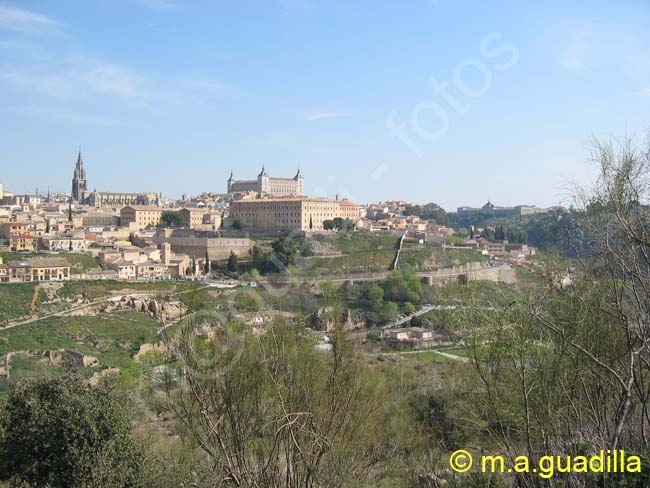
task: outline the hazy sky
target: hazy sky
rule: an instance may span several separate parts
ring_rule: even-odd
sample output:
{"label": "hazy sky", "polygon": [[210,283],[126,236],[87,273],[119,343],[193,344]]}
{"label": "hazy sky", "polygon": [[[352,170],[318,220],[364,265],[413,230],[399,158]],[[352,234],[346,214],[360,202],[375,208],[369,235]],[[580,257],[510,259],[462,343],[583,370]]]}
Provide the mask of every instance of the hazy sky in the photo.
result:
{"label": "hazy sky", "polygon": [[650,5],[649,1],[529,1],[382,0],[230,0],[0,0],[0,182],[13,191],[69,191],[78,144],[86,162],[90,189],[109,191],[160,191],[169,196],[205,191],[223,192],[231,168],[238,178],[255,177],[263,162],[271,176],[293,176],[300,165],[309,194],[319,196],[341,194],[360,202],[394,199],[437,202],[450,209],[460,205],[481,205],[489,198],[497,204],[554,204],[567,199],[568,182],[589,180],[588,138],[631,135],[642,140],[650,126]]}

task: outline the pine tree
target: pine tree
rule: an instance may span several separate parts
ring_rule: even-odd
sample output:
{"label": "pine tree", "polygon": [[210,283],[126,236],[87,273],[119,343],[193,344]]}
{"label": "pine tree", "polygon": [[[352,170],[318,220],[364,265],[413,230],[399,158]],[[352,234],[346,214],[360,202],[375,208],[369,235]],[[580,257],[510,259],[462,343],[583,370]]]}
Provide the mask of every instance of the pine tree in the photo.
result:
{"label": "pine tree", "polygon": [[228,272],[235,273],[238,271],[238,262],[236,254],[232,251],[231,252],[229,258],[227,262],[227,266],[226,268]]}
{"label": "pine tree", "polygon": [[211,271],[211,264],[207,249],[206,248],[205,261],[204,270],[206,275],[210,273]]}

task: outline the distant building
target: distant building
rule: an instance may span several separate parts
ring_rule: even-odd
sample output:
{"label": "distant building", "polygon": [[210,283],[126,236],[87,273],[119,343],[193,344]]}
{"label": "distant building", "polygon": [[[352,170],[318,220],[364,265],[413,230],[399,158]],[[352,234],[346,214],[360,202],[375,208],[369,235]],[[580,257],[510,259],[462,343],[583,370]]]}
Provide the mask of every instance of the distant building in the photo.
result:
{"label": "distant building", "polygon": [[11,251],[34,252],[38,250],[38,243],[39,239],[31,234],[12,234],[9,238],[9,246]]}
{"label": "distant building", "polygon": [[58,251],[81,252],[85,251],[89,245],[85,238],[61,235],[43,235],[40,240],[42,248],[49,251]]}
{"label": "distant building", "polygon": [[86,192],[87,188],[86,171],[85,173],[84,163],[82,159],[80,151],[79,151],[77,160],[75,168],[73,175],[72,184],[72,199],[77,202],[83,203],[84,196]]}
{"label": "distant building", "polygon": [[129,193],[103,192],[92,191],[94,192],[84,194],[84,199],[83,203],[90,206],[97,207],[118,207],[126,205],[135,205],[158,206],[161,199],[159,194],[153,192],[141,193]]}
{"label": "distant building", "polygon": [[459,215],[479,215],[493,217],[501,217],[514,216],[529,215],[541,213],[547,213],[549,209],[543,208],[539,208],[533,205],[522,205],[511,207],[502,207],[496,206],[489,200],[483,207],[479,208],[464,206],[456,208]]}
{"label": "distant building", "polygon": [[161,198],[159,194],[151,192],[145,193],[102,192],[88,192],[87,186],[87,180],[84,162],[79,151],[72,181],[72,200],[79,203],[96,207],[113,206],[138,205],[159,205]]}
{"label": "distant building", "polygon": [[116,227],[120,225],[120,216],[115,214],[109,213],[88,213],[82,215],[82,226],[87,227]]}
{"label": "distant building", "polygon": [[294,178],[282,178],[270,177],[266,172],[264,166],[255,180],[235,180],[232,171],[227,182],[227,189],[228,193],[239,193],[256,192],[261,195],[266,195],[272,197],[299,196],[304,195],[304,179],[301,174],[299,168]]}
{"label": "distant building", "polygon": [[281,198],[232,201],[230,209],[230,218],[241,222],[244,227],[260,229],[293,230],[309,231],[314,230],[323,230],[323,222],[337,218],[349,219],[355,222],[359,219],[359,206],[347,200],[302,197],[300,198]]}
{"label": "distant building", "polygon": [[426,341],[432,340],[433,336],[432,331],[419,327],[409,327],[411,328],[397,329],[386,329],[384,336],[385,338],[401,342]]}
{"label": "distant building", "polygon": [[154,242],[161,246],[167,244],[174,253],[180,253],[199,258],[203,258],[207,255],[209,259],[213,261],[224,260],[230,256],[231,252],[240,257],[247,257],[252,250],[253,243],[249,238],[241,237],[220,237],[212,232],[198,232],[188,229],[159,229],[154,238]]}
{"label": "distant building", "polygon": [[142,229],[149,227],[156,227],[161,223],[163,208],[152,206],[129,205],[121,209],[120,213],[121,223],[122,226],[130,226]]}
{"label": "distant building", "polygon": [[8,283],[15,282],[33,282],[56,281],[68,281],[70,278],[70,266],[66,260],[62,258],[30,258],[25,260],[9,262],[5,264],[0,264],[0,282]]}
{"label": "distant building", "polygon": [[203,208],[183,208],[179,212],[183,219],[184,226],[190,229],[194,229],[198,228],[202,226],[204,221],[204,217],[207,213],[207,210]]}

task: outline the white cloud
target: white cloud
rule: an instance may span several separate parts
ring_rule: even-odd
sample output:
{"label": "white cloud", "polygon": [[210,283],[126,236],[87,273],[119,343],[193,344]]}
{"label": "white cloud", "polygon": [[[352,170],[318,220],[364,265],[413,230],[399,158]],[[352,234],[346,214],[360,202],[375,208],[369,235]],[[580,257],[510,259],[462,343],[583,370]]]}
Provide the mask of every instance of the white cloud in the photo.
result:
{"label": "white cloud", "polygon": [[10,82],[14,85],[22,89],[33,90],[48,96],[65,98],[70,96],[75,92],[74,87],[69,78],[56,74],[51,74],[22,71],[15,71],[0,74],[0,79]]}
{"label": "white cloud", "polygon": [[218,81],[196,80],[190,80],[184,83],[189,88],[203,91],[218,95],[226,95],[243,93],[243,90],[239,86]]}
{"label": "white cloud", "polygon": [[162,10],[166,10],[175,9],[179,7],[178,3],[174,0],[135,0],[139,3],[145,6],[150,8]]}
{"label": "white cloud", "polygon": [[69,98],[91,94],[105,94],[133,98],[146,96],[147,92],[139,78],[120,67],[116,65],[76,60],[61,66],[36,68],[12,71],[0,74],[0,79],[10,82],[19,88],[33,90],[47,96],[62,98]]}
{"label": "white cloud", "polygon": [[82,125],[92,125],[107,126],[116,125],[115,121],[108,117],[88,114],[72,111],[53,108],[34,106],[22,106],[14,109],[15,111],[49,119]]}
{"label": "white cloud", "polygon": [[109,64],[100,64],[91,69],[83,74],[82,77],[91,89],[97,93],[118,95],[128,97],[137,97],[144,96],[146,93],[139,79],[118,66]]}
{"label": "white cloud", "polygon": [[580,71],[586,67],[588,51],[590,47],[589,33],[585,32],[576,32],[572,34],[571,38],[561,54],[560,62],[567,71],[574,72]]}
{"label": "white cloud", "polygon": [[310,121],[314,121],[326,119],[330,119],[351,117],[352,114],[348,112],[314,112],[305,114],[304,119]]}
{"label": "white cloud", "polygon": [[639,95],[643,97],[650,97],[650,88],[646,88],[638,92],[638,96]]}
{"label": "white cloud", "polygon": [[32,32],[44,30],[51,30],[59,27],[60,23],[50,17],[23,9],[16,8],[5,5],[0,5],[0,29],[5,30],[28,32]]}

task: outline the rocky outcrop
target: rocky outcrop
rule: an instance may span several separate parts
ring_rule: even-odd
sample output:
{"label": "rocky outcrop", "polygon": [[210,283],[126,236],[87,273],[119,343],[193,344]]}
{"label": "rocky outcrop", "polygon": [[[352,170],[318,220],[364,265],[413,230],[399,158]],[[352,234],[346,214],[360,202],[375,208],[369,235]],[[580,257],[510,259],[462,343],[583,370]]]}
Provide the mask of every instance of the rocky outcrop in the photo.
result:
{"label": "rocky outcrop", "polygon": [[67,368],[91,368],[99,366],[99,362],[97,358],[93,356],[83,354],[77,351],[63,349],[53,350],[23,350],[10,352],[0,357],[0,377],[4,376],[10,378],[11,362],[11,358],[15,355],[23,355],[31,357],[41,357],[40,361],[45,363],[49,366]]}
{"label": "rocky outcrop", "polygon": [[169,347],[164,343],[153,344],[149,343],[146,343],[141,345],[137,353],[132,357],[136,360],[139,360],[143,356],[148,353],[152,352],[156,354],[165,354],[169,352]]}
{"label": "rocky outcrop", "polygon": [[115,297],[101,303],[70,312],[71,316],[92,316],[101,313],[110,313],[123,310],[135,310],[152,315],[155,319],[161,323],[167,323],[171,321],[176,320],[182,316],[186,309],[182,302],[178,301],[162,301],[144,296],[129,295]]}
{"label": "rocky outcrop", "polygon": [[103,378],[110,375],[115,374],[119,374],[120,370],[119,368],[107,368],[99,372],[94,373],[92,377],[88,381],[88,385],[92,388],[96,387]]}

